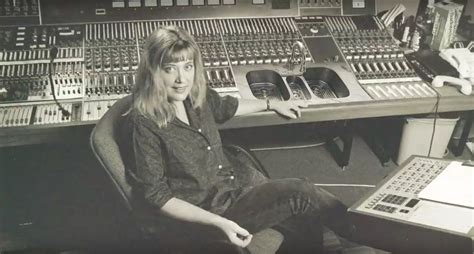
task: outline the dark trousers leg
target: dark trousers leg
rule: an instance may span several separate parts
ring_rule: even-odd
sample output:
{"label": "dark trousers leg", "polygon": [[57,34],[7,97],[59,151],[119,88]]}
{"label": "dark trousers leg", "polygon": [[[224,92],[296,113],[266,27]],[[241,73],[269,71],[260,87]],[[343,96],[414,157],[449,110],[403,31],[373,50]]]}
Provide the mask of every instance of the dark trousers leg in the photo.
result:
{"label": "dark trousers leg", "polygon": [[[303,245],[297,247],[313,251],[320,250],[321,247],[315,246],[315,242],[321,243],[321,224],[325,225],[338,234],[344,237],[350,236],[353,230],[353,226],[349,221],[347,213],[347,207],[343,204],[333,195],[309,182],[299,179],[277,179],[254,187],[248,192],[242,196],[225,212],[224,216],[234,221],[251,232],[254,233],[266,228],[278,226],[289,228],[292,226],[302,236],[299,242]],[[294,226],[301,218],[306,218],[306,222],[299,226]],[[308,235],[307,232],[313,232],[315,235]]]}
{"label": "dark trousers leg", "polygon": [[312,216],[299,215],[289,218],[276,226],[272,227],[283,234],[284,239],[277,253],[280,254],[307,253],[317,254],[318,253],[323,253],[323,227],[320,218],[312,218]]}

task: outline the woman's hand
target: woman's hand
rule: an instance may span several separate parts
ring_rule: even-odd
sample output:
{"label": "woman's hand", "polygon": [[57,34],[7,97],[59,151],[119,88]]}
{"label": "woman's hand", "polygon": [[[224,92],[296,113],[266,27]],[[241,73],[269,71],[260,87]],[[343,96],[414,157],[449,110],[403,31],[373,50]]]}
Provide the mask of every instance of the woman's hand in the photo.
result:
{"label": "woman's hand", "polygon": [[242,228],[236,223],[230,220],[196,206],[178,198],[173,197],[162,206],[161,210],[164,214],[176,219],[204,224],[218,227],[226,234],[231,243],[244,248],[252,241],[252,235],[248,231]]}
{"label": "woman's hand", "polygon": [[309,106],[308,105],[306,101],[300,100],[291,100],[287,101],[270,101],[270,110],[272,110],[286,117],[294,119],[299,118],[301,115],[301,108],[305,108]]}
{"label": "woman's hand", "polygon": [[251,242],[252,238],[252,236],[248,231],[241,227],[236,223],[230,220],[223,218],[223,220],[221,220],[215,225],[218,227],[222,230],[224,231],[224,232],[232,243],[240,247],[244,248]]}

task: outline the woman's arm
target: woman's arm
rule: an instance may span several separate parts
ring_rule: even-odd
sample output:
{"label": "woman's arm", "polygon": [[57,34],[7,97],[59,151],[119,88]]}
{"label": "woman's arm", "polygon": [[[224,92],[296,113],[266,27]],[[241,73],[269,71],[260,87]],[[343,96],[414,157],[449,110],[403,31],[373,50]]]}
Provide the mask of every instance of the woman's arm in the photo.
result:
{"label": "woman's arm", "polygon": [[[269,109],[289,118],[295,119],[301,116],[301,108],[308,106],[306,102],[301,100],[278,101],[271,100],[269,103]],[[235,116],[243,115],[261,111],[267,110],[267,100],[245,99],[239,99],[239,103]]]}
{"label": "woman's arm", "polygon": [[246,247],[250,242],[253,236],[248,231],[242,228],[236,223],[232,221],[213,213],[180,199],[173,197],[164,204],[161,208],[162,213],[173,218],[180,220],[196,223],[204,224],[218,227],[224,232],[232,243],[241,247]]}

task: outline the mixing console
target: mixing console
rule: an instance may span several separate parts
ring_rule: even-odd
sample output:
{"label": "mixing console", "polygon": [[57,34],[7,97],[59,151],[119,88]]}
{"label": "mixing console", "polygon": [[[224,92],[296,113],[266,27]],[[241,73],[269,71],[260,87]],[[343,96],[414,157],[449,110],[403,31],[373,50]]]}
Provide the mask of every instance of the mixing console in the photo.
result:
{"label": "mixing console", "polygon": [[40,11],[39,10],[39,0],[0,0],[0,24],[13,24],[17,25],[22,24],[39,24],[40,19],[39,18]]}
{"label": "mixing console", "polygon": [[85,24],[85,87],[86,99],[117,99],[131,92],[131,86],[135,81],[135,71],[138,67],[139,59],[137,44],[136,28],[136,24],[131,22],[121,22],[117,23],[111,23],[89,24]]}
{"label": "mixing console", "polygon": [[49,60],[49,52],[46,51],[51,48],[49,47],[55,46],[63,50],[58,57],[59,59],[68,58],[82,58],[83,33],[83,29],[81,25],[48,25],[46,26],[20,26],[2,27],[0,30],[0,45],[3,54],[2,61],[42,60]]}
{"label": "mixing console", "polygon": [[342,12],[342,5],[341,0],[299,0],[299,10],[302,16],[303,15],[340,15]]}
{"label": "mixing console", "polygon": [[0,108],[0,127],[15,127],[33,125],[44,125],[66,123],[81,120],[78,116],[80,109],[80,103],[62,103],[62,106],[72,114],[69,116],[64,116],[58,108],[56,104],[50,104],[26,105],[14,105]]}
{"label": "mixing console", "polygon": [[[60,110],[58,110],[58,108],[56,104],[47,104],[45,105],[40,105],[36,106],[36,111],[33,120],[33,124],[35,125],[48,124],[54,124],[71,122],[71,117],[69,116],[64,116]],[[63,106],[68,112],[72,112],[72,104],[68,103],[67,104],[63,104]]]}
{"label": "mixing console", "polygon": [[[296,40],[301,40],[301,36],[292,18],[272,18],[268,19],[247,19],[219,20],[219,24],[223,32],[222,36],[226,45],[231,65],[263,64],[278,63],[286,63],[292,52],[292,46]],[[306,57],[306,61],[311,62],[312,60],[308,53],[304,52]],[[299,59],[299,55],[295,58]]]}
{"label": "mixing console", "polygon": [[33,116],[33,110],[34,106],[11,106],[13,107],[4,108],[0,108],[0,127],[11,127],[26,126],[31,124],[32,114]]}
{"label": "mixing console", "polygon": [[[52,92],[50,89],[50,81],[48,78],[49,64],[43,63],[35,63],[30,64],[0,65],[0,72],[2,75],[0,78],[0,101],[10,102],[17,101],[26,101],[49,100],[53,100]],[[82,62],[61,62],[53,64],[53,84],[55,87],[56,97],[59,99],[82,98],[82,70],[83,66]]]}
{"label": "mixing console", "polygon": [[38,5],[38,1],[36,0],[22,0],[16,1],[8,0],[4,0],[0,2],[0,16],[17,16],[15,17],[22,16],[28,16],[39,15],[38,10],[39,12]]}
{"label": "mixing console", "polygon": [[117,100],[100,100],[96,101],[88,101],[84,102],[82,111],[82,115],[81,119],[84,121],[88,121],[99,120],[105,113],[116,101]]}
{"label": "mixing console", "polygon": [[373,16],[327,16],[325,21],[343,54],[359,82],[365,90],[373,99],[380,100],[425,97],[437,97],[436,92],[427,85],[415,72],[405,57],[403,52],[388,33],[379,19]]}
{"label": "mixing console", "polygon": [[57,98],[61,99],[82,98],[83,80],[83,61],[82,26],[78,25],[63,25],[59,26],[29,26],[7,27],[0,28],[0,35],[3,35],[0,45],[3,49],[0,53],[0,102],[15,102],[28,101],[53,100],[50,81],[48,77],[50,70],[50,51],[53,46],[58,48],[58,54],[52,66],[52,78]]}
{"label": "mixing console", "polygon": [[217,67],[215,68],[209,68],[205,71],[206,75],[205,76],[209,86],[213,88],[215,90],[221,93],[227,93],[238,92],[231,70],[227,67]]}
{"label": "mixing console", "polygon": [[[101,1],[93,0],[69,1],[59,0],[41,0],[41,9],[46,9],[47,12],[42,11],[42,19],[44,23],[52,24],[65,23],[92,23],[131,20],[175,20],[179,19],[183,20],[209,18],[270,17],[297,16],[299,11],[298,0],[105,0]],[[317,0],[324,2],[335,2],[335,0]],[[341,14],[340,8],[337,8]]]}
{"label": "mixing console", "polygon": [[86,99],[99,99],[116,98],[120,98],[127,94],[131,93],[131,88],[135,81],[135,73],[131,72],[122,72],[124,73],[92,74],[88,74],[85,79],[86,89],[85,88]]}
{"label": "mixing console", "polygon": [[[238,97],[252,95],[263,100],[268,97],[277,100],[297,99],[313,102],[323,99],[339,99],[353,96],[352,91],[344,83],[349,81],[357,85],[356,98],[381,100],[428,97],[435,97],[437,93],[417,76],[401,50],[392,39],[379,19],[373,16],[310,16],[296,17],[290,14],[297,8],[306,8],[325,12],[334,9],[340,12],[344,2],[339,0],[311,1],[268,1],[261,5],[256,1],[217,1],[213,2],[185,1],[145,1],[145,7],[138,1],[113,1],[111,6],[90,0],[85,0],[84,7],[80,7],[84,14],[85,23],[67,24],[57,22],[53,25],[16,25],[0,27],[0,106],[4,110],[0,117],[3,127],[37,124],[98,120],[115,101],[131,93],[145,40],[157,27],[173,25],[183,27],[193,35],[201,51],[204,67],[204,75],[209,86],[222,94]],[[58,0],[44,0],[40,5],[38,0],[0,0],[1,14],[5,13],[31,16],[41,13],[39,7],[48,6],[52,11],[45,14],[50,21],[66,13],[74,13],[72,20],[80,18],[79,11],[74,9],[75,3],[67,3],[65,13],[60,12]],[[53,110],[51,85],[53,85],[57,99],[77,115],[69,118],[60,117],[57,109]],[[233,13],[226,18],[195,18],[182,8],[199,11]],[[175,10],[180,9],[180,14],[171,19],[154,20],[144,14],[155,12],[155,16],[165,10]],[[235,11],[239,8],[253,11],[262,10],[271,10],[268,15],[238,18]],[[143,20],[128,20],[122,15],[140,13],[146,16]],[[341,70],[323,69],[321,64],[344,69],[341,77]],[[58,54],[50,65],[52,48],[57,48]],[[90,10],[95,10],[94,18],[90,16]],[[307,72],[300,74],[308,65]],[[38,109],[45,114],[38,115]],[[52,84],[49,77],[52,72]]]}
{"label": "mixing console", "polygon": [[339,0],[299,0],[300,4],[299,2],[300,7],[315,7],[313,8],[320,7],[341,7],[341,1]]}

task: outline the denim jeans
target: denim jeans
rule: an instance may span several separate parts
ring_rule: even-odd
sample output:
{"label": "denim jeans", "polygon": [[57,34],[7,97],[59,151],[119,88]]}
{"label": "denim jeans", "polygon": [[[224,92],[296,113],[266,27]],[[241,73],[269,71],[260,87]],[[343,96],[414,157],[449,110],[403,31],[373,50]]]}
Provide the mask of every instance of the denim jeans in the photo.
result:
{"label": "denim jeans", "polygon": [[285,243],[282,245],[288,247],[291,253],[317,253],[322,250],[322,225],[326,226],[342,237],[349,237],[353,234],[354,228],[350,222],[347,212],[347,207],[333,195],[325,190],[305,180],[290,178],[292,179],[284,179],[270,180],[266,183],[261,184],[254,187],[236,200],[232,206],[227,209],[223,216],[234,221],[244,228],[253,233],[272,227],[282,232],[285,237]]}
{"label": "denim jeans", "polygon": [[[342,237],[347,237],[351,235],[353,229],[347,215],[347,207],[343,204],[332,194],[305,180],[291,178],[285,179],[268,180],[264,183],[256,185],[242,195],[224,212],[223,216],[235,222],[250,232],[255,233],[270,227],[280,231],[284,236],[284,241],[278,253],[322,253],[322,225],[326,226]],[[165,249],[171,248],[187,249],[192,253],[215,253],[215,246],[209,243],[221,243],[223,248],[228,240],[225,234],[216,227],[177,220],[166,216],[161,216],[141,223],[141,232],[153,242]],[[245,249],[240,251],[229,253],[245,253]],[[205,247],[214,250],[206,252]]]}

